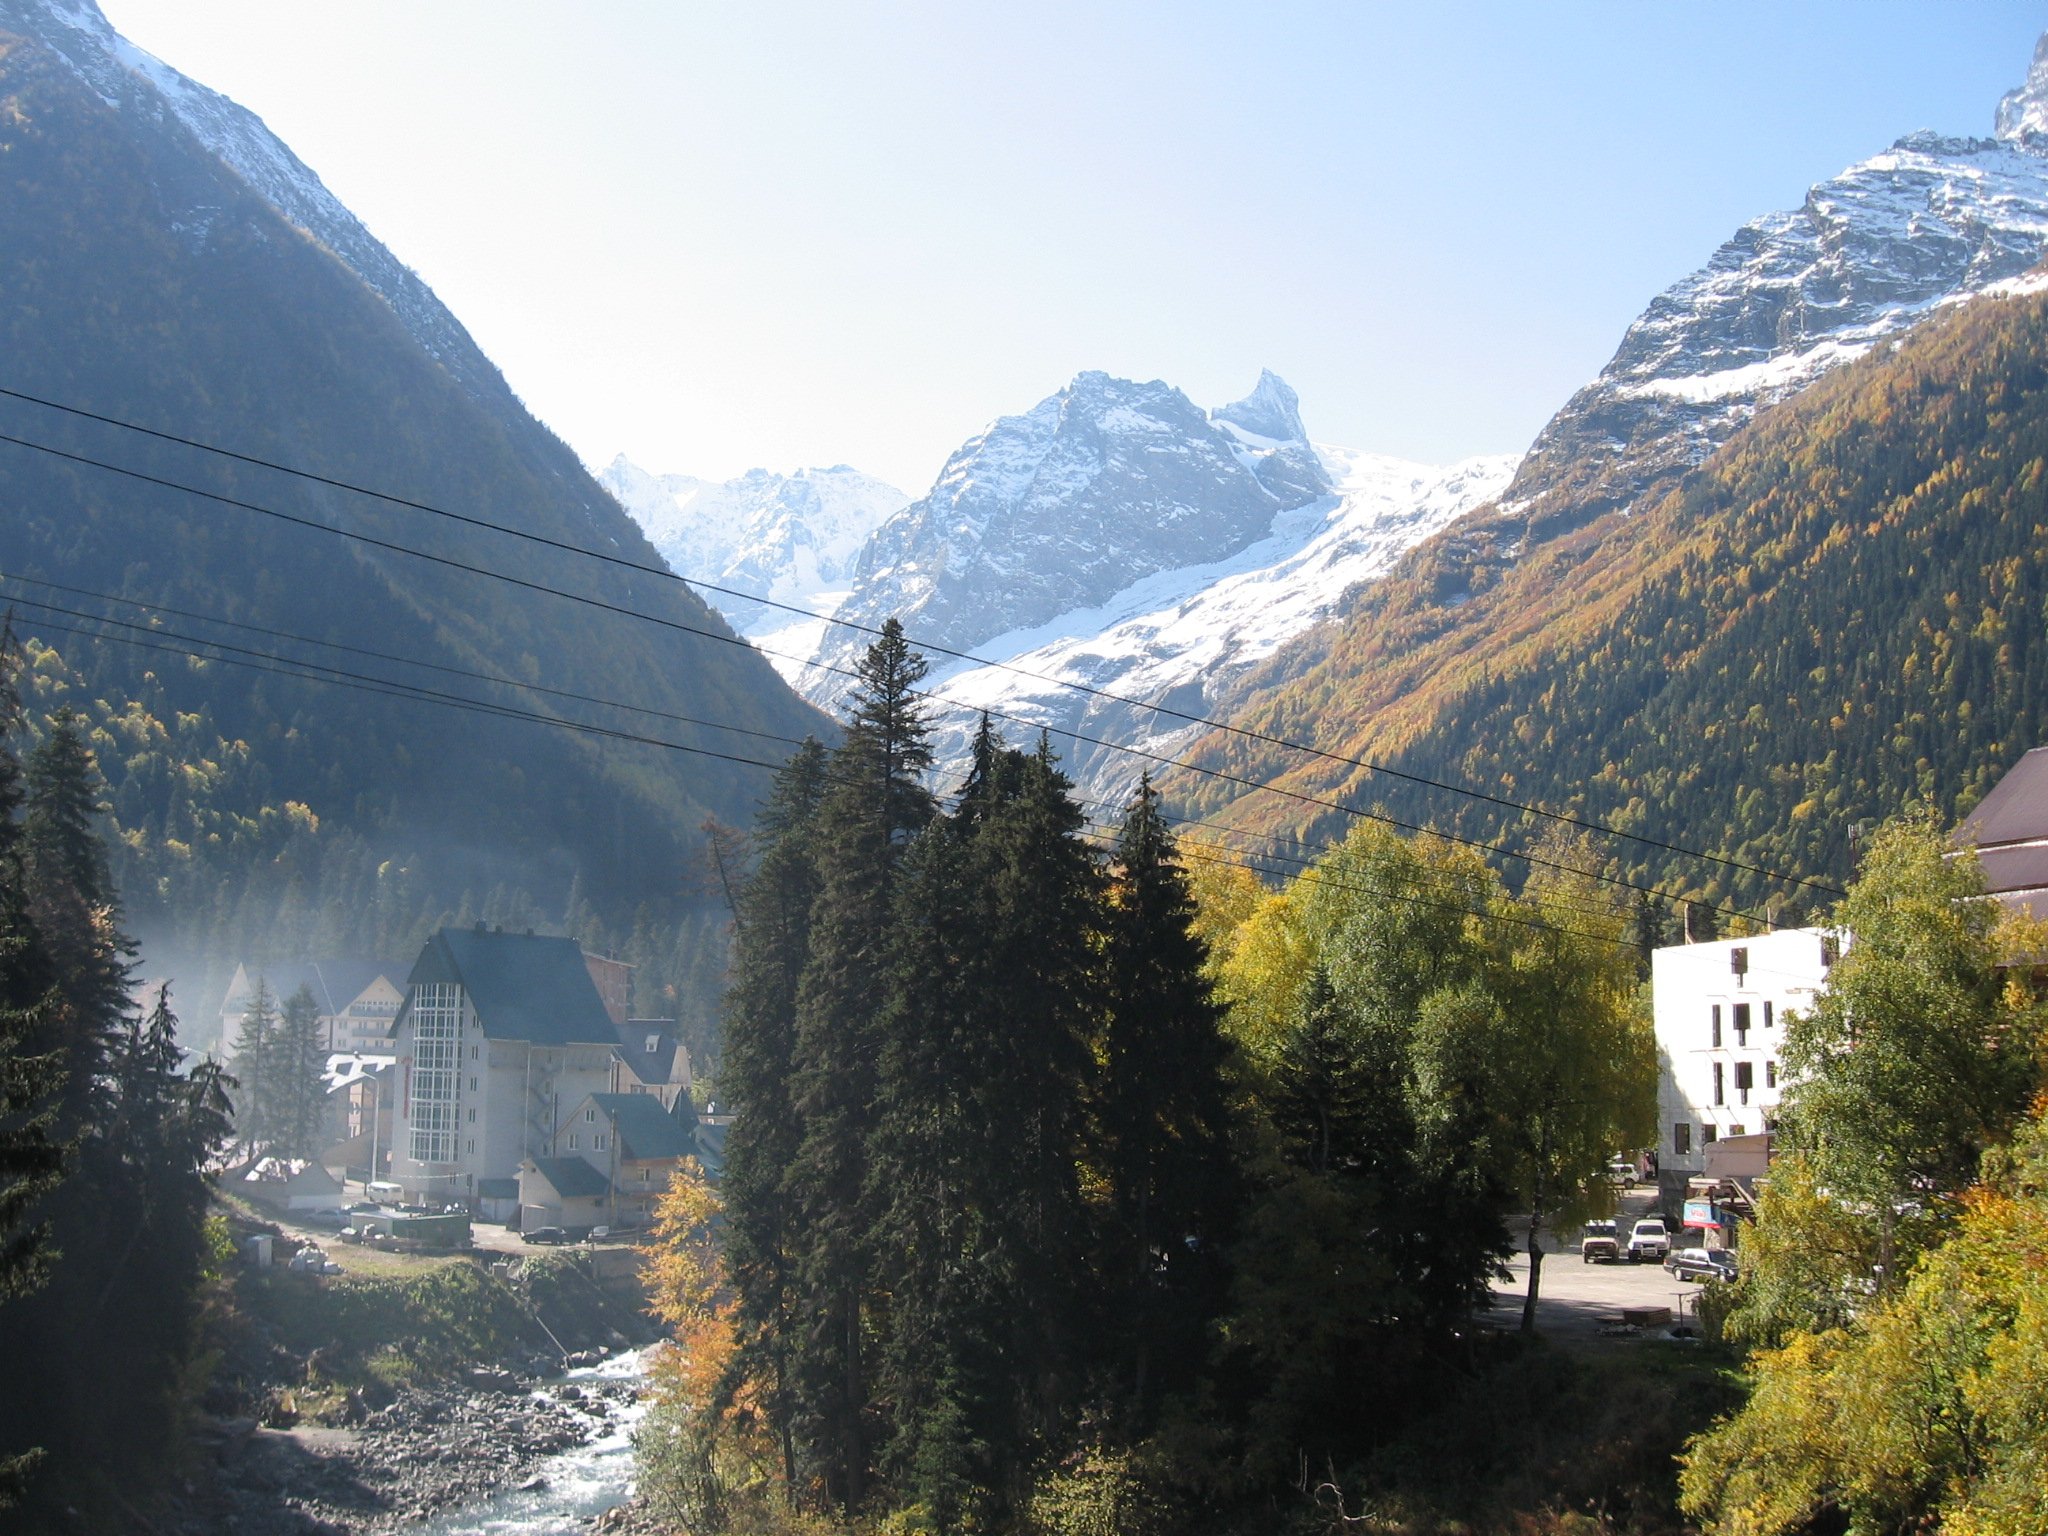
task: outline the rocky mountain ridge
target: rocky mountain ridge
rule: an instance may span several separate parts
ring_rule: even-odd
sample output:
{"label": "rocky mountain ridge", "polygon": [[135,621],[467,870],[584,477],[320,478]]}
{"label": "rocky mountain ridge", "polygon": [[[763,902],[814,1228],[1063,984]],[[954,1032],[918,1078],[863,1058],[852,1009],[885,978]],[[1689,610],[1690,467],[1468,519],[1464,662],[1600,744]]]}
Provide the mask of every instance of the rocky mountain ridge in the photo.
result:
{"label": "rocky mountain ridge", "polygon": [[[1003,417],[953,453],[930,492],[883,523],[861,551],[840,617],[872,626],[894,615],[921,641],[962,650],[1106,601],[1134,583],[1157,573],[1232,557],[1270,533],[1275,516],[1327,496],[1332,482],[1303,432],[1293,391],[1269,373],[1246,399],[1207,413],[1164,382],[1130,382],[1091,370],[1022,415]],[[828,633],[799,687],[814,701],[829,702],[841,693],[846,678],[830,668],[849,666],[865,642],[857,630]]]}
{"label": "rocky mountain ridge", "polygon": [[[845,465],[801,469],[785,475],[758,468],[720,483],[682,474],[651,474],[620,454],[597,478],[630,513],[677,575],[800,607],[829,612],[849,591],[855,560],[872,532],[912,499],[896,488]],[[761,639],[788,631],[794,621],[788,612],[708,589],[702,594],[742,633]],[[769,648],[777,653],[803,643],[805,655],[817,644],[813,634],[807,643],[784,636]],[[779,665],[786,675],[798,670],[800,659]]]}
{"label": "rocky mountain ridge", "polygon": [[[1961,304],[2036,288],[2048,246],[2048,37],[2042,38],[2025,83],[1999,103],[1991,139],[1915,133],[1813,188],[1799,207],[1750,220],[1699,269],[1651,300],[1598,377],[1574,395],[1541,432],[1502,497],[1413,548],[1381,581],[1354,590],[1327,624],[1304,634],[1241,677],[1219,714],[1251,729],[1285,736],[1346,757],[1407,760],[1456,722],[1470,721],[1474,685],[1509,696],[1502,657],[1536,655],[1569,614],[1595,602],[1621,603],[1647,563],[1645,516],[1762,416],[1790,407],[1819,381],[1889,350]],[[1198,760],[1306,793],[1368,795],[1394,792],[1360,770],[1213,735],[1194,745]],[[1513,743],[1473,743],[1502,761],[1506,777],[1476,786],[1512,796],[1541,780],[1541,761],[1514,768]],[[1248,824],[1296,826],[1299,820],[1270,796],[1237,808]],[[1217,792],[1194,779],[1168,781],[1191,800],[1221,811]],[[1409,814],[1473,817],[1441,793],[1442,809],[1410,803]],[[1597,593],[1587,580],[1599,568],[1617,572],[1612,586]]]}

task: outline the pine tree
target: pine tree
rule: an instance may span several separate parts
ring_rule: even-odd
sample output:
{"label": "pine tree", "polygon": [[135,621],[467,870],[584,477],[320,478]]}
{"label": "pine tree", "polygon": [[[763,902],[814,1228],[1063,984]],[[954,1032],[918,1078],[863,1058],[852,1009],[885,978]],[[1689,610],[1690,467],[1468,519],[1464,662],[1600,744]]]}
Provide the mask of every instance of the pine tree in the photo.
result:
{"label": "pine tree", "polygon": [[276,1154],[287,1159],[308,1159],[316,1156],[324,1111],[324,1093],[321,1080],[324,1061],[317,1002],[309,987],[302,984],[284,1004],[276,1025],[268,1071],[268,1120]]}
{"label": "pine tree", "polygon": [[843,740],[830,759],[829,784],[818,812],[818,895],[813,904],[809,950],[798,993],[793,1105],[805,1128],[787,1185],[801,1247],[792,1255],[798,1301],[794,1327],[793,1385],[823,1460],[829,1496],[850,1510],[864,1503],[867,1479],[869,1202],[866,1194],[868,1146],[873,1127],[877,1021],[886,1000],[886,950],[897,868],[907,848],[933,816],[933,799],[920,780],[931,761],[924,715],[914,690],[927,669],[892,618],[862,659]]}
{"label": "pine tree", "polygon": [[1204,971],[1205,947],[1193,930],[1194,904],[1149,777],[1142,783],[1119,833],[1105,935],[1106,1018],[1102,1050],[1104,1069],[1094,1113],[1110,1202],[1103,1260],[1111,1301],[1110,1336],[1126,1341],[1133,1401],[1147,1404],[1154,1364],[1199,1361],[1201,1328],[1219,1303],[1216,1253],[1232,1214],[1221,1011]]}
{"label": "pine tree", "polygon": [[78,1134],[106,1116],[106,1075],[110,1053],[128,1007],[132,946],[118,930],[118,907],[98,833],[100,779],[78,716],[67,709],[52,717],[46,734],[27,760],[21,845],[23,874],[30,915],[43,938],[58,979],[58,1005],[42,1011],[42,1049],[62,1052],[64,1079],[60,1094],[59,1126],[66,1135]]}
{"label": "pine tree", "polygon": [[767,1413],[783,1455],[785,1481],[793,1488],[797,1477],[789,1367],[794,1297],[790,1193],[785,1183],[803,1140],[803,1124],[792,1104],[798,987],[809,950],[812,905],[818,890],[816,822],[826,783],[827,755],[816,739],[807,739],[780,771],[755,828],[760,861],[733,904],[736,930],[718,1081],[721,1098],[735,1110],[726,1145],[726,1269],[738,1298],[736,1325],[738,1341],[729,1393],[743,1376],[762,1382]]}
{"label": "pine tree", "polygon": [[255,990],[249,997],[242,1017],[237,1049],[232,1066],[242,1088],[234,1122],[238,1139],[251,1155],[270,1147],[277,1137],[274,1121],[275,1090],[272,1075],[278,1070],[278,1014],[266,978],[259,973]]}
{"label": "pine tree", "polygon": [[[22,773],[11,742],[20,722],[20,707],[14,679],[16,658],[11,629],[0,627],[0,1307],[39,1288],[47,1279],[52,1259],[47,1201],[64,1177],[67,1159],[57,1135],[57,1104],[63,1077],[61,1057],[37,1045],[49,1035],[43,1014],[58,1005],[48,996],[53,972],[30,917],[25,887],[18,814],[23,800]],[[11,1454],[0,1453],[0,1510],[18,1501],[41,1450],[27,1446]]]}

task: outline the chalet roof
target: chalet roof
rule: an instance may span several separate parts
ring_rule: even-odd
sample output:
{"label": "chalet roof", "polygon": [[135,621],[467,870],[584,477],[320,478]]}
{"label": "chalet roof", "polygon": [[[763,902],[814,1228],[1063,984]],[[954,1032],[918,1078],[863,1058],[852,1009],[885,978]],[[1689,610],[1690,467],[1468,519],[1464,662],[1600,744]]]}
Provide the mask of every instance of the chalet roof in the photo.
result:
{"label": "chalet roof", "polygon": [[[591,978],[580,948],[573,939],[478,929],[444,928],[428,939],[409,976],[407,990],[438,981],[462,986],[487,1037],[554,1046],[616,1043],[616,1031]],[[394,1028],[409,1016],[410,995]]]}
{"label": "chalet roof", "polygon": [[[617,1027],[619,1060],[641,1081],[650,1085],[666,1084],[670,1081],[679,1044],[673,1020],[629,1020]],[[647,1047],[650,1036],[656,1041],[652,1052]]]}
{"label": "chalet roof", "polygon": [[[2002,844],[2048,839],[2048,747],[2038,747],[2025,753],[1956,829],[1956,842],[1977,846],[1981,853]],[[2000,888],[1994,881],[1992,889]]]}
{"label": "chalet roof", "polygon": [[686,1099],[678,1099],[675,1112],[663,1109],[659,1100],[649,1095],[600,1093],[591,1095],[591,1101],[612,1121],[620,1143],[621,1156],[633,1160],[661,1160],[695,1155],[695,1111]]}
{"label": "chalet roof", "polygon": [[381,977],[392,980],[394,987],[402,968],[371,960],[343,959],[283,964],[242,964],[248,985],[230,989],[222,1007],[226,1012],[245,1005],[259,978],[267,985],[278,1008],[302,986],[311,992],[321,1015],[338,1015]]}
{"label": "chalet roof", "polygon": [[535,1170],[564,1198],[603,1197],[610,1187],[606,1176],[580,1157],[532,1158]]}

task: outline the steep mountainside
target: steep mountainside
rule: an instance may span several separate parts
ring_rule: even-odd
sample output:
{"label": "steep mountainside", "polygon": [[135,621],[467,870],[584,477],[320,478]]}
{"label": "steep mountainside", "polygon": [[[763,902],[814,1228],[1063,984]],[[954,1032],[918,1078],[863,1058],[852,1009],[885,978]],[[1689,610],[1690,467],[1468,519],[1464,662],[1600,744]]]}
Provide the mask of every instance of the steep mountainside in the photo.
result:
{"label": "steep mountainside", "polygon": [[[1492,620],[1475,634],[1428,642],[1361,677],[1317,670],[1265,695],[1247,718],[1261,729],[1383,761],[1387,766],[1601,819],[1623,829],[1840,883],[1849,871],[1849,827],[1920,798],[1948,817],[1971,806],[2001,770],[2048,737],[2048,518],[2048,280],[2030,281],[2031,294],[1973,299],[1768,411],[1713,456],[1683,489],[1637,510],[1623,539],[1604,520],[1543,545],[1479,596]],[[1305,770],[1296,755],[1208,738],[1201,760],[1474,834],[1504,831],[1502,811],[1357,770]],[[1771,888],[1753,880],[1711,879],[1697,862],[1617,841],[1617,862],[1672,889],[1761,900]],[[1226,808],[1236,823],[1337,833],[1340,818],[1255,794]],[[1414,572],[1375,592],[1381,617],[1415,606]],[[1175,786],[1214,810],[1222,800],[1191,775]],[[1365,725],[1342,737],[1317,730],[1331,716]]]}
{"label": "steep mountainside", "polygon": [[[1660,296],[1628,331],[1613,361],[1546,426],[1502,498],[1415,548],[1385,580],[1354,592],[1332,623],[1303,635],[1241,681],[1228,713],[1241,724],[1351,757],[1406,752],[1432,732],[1485,756],[1506,744],[1471,740],[1460,688],[1513,648],[1542,649],[1546,624],[1594,600],[1591,573],[1631,571],[1648,553],[1652,509],[1758,414],[1940,315],[1946,305],[2005,286],[2048,253],[2048,120],[2048,37],[2025,83],[1999,106],[1996,139],[1953,139],[1918,133],[1812,190],[1802,208],[1752,221],[1699,272]],[[1351,769],[1290,754],[1256,753],[1219,738],[1203,744],[1204,758],[1271,775],[1312,793],[1357,786]],[[1547,759],[1507,762],[1503,772],[1530,791],[1563,798],[1599,795],[1597,785],[1555,783]],[[1479,815],[1441,795],[1428,802],[1434,817]],[[1250,819],[1295,819],[1276,805],[1240,809]],[[1405,802],[1406,793],[1379,781],[1359,792]],[[1190,780],[1179,788],[1212,806],[1216,795]]]}
{"label": "steep mountainside", "polygon": [[[0,443],[4,591],[33,650],[35,703],[75,705],[96,719],[132,920],[170,945],[212,951],[400,954],[422,924],[461,913],[557,923],[574,893],[577,916],[616,935],[684,919],[683,875],[705,814],[745,821],[764,779],[747,766],[67,634],[81,622],[33,605],[55,603],[202,637],[741,757],[778,757],[782,748],[644,710],[799,736],[822,722],[680,582],[610,567],[9,400],[0,404],[0,432],[657,616],[703,636],[645,623],[13,445]],[[247,114],[125,47],[85,4],[4,0],[0,29],[0,384],[615,554],[659,570],[655,550],[563,445],[527,415],[451,317]],[[639,705],[635,713],[423,670],[429,662]],[[187,611],[154,617],[31,582],[55,582]],[[359,648],[345,653],[283,640],[269,630]]]}
{"label": "steep mountainside", "polygon": [[[849,592],[855,560],[869,536],[912,498],[893,487],[844,465],[780,475],[758,468],[727,482],[649,473],[620,455],[598,477],[633,517],[674,571],[692,579],[818,611],[829,611]],[[806,644],[790,634],[790,613],[719,592],[703,593],[740,632],[764,641],[776,634],[775,651],[803,651],[793,662],[770,657],[786,675],[793,675],[818,641],[815,624]]]}
{"label": "steep mountainside", "polygon": [[[944,664],[933,669],[935,691],[958,706],[940,715],[940,761],[964,762],[978,713],[984,709],[1050,725],[1065,768],[1082,792],[1114,806],[1127,800],[1146,761],[1097,744],[1112,741],[1170,757],[1198,730],[1143,703],[1198,716],[1210,715],[1240,674],[1328,615],[1348,590],[1385,573],[1405,550],[1501,492],[1517,462],[1509,454],[1478,458],[1444,469],[1373,455],[1324,448],[1323,457],[1336,482],[1333,495],[1277,515],[1267,536],[1223,561],[1164,571],[1135,583],[1105,603],[978,645],[975,654],[1002,665]],[[1061,684],[1079,684],[1140,703],[1134,706],[1083,694]]]}
{"label": "steep mountainside", "polygon": [[[1270,533],[1275,515],[1327,496],[1331,480],[1301,427],[1293,391],[1269,373],[1249,398],[1208,414],[1163,382],[1133,383],[1090,371],[1022,416],[1004,417],[953,454],[930,493],[886,521],[862,550],[841,616],[873,626],[895,615],[915,637],[960,650],[1106,601],[1144,577],[1235,555]],[[823,668],[849,665],[866,642],[859,634],[836,629],[828,634],[801,686],[816,701],[836,699],[846,681]]]}

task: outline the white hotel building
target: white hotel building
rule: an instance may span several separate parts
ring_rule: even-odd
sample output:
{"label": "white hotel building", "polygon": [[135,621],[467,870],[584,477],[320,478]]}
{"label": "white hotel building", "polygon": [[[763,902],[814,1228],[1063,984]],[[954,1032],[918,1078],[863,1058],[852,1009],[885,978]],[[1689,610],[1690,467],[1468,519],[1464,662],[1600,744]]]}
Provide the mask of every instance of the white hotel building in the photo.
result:
{"label": "white hotel building", "polygon": [[1805,927],[1749,937],[1657,949],[1652,956],[1654,1025],[1659,1067],[1659,1185],[1668,1203],[1682,1197],[1687,1179],[1704,1171],[1706,1147],[1718,1140],[1772,1130],[1785,1082],[1781,1062],[1787,1013],[1809,1009],[1838,952],[1835,934]]}

